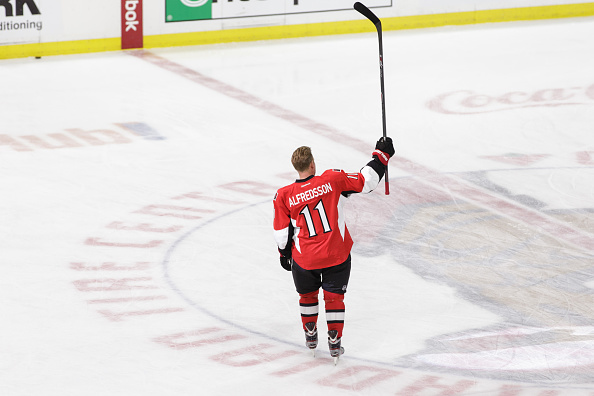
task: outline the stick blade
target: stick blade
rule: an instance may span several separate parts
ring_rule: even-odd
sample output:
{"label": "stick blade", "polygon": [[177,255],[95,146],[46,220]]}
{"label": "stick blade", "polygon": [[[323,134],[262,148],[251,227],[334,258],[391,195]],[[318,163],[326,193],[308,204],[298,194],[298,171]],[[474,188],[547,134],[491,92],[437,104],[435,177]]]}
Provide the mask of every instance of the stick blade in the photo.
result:
{"label": "stick blade", "polygon": [[354,9],[363,15],[368,19],[375,25],[381,27],[381,22],[379,18],[366,6],[360,2],[356,2],[355,4],[354,2]]}

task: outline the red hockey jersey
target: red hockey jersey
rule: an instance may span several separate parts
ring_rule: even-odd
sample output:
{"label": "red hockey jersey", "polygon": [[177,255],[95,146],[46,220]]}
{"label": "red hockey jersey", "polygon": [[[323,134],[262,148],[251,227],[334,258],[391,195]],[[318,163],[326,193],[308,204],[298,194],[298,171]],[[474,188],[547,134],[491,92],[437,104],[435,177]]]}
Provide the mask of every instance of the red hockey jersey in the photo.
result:
{"label": "red hockey jersey", "polygon": [[[288,243],[292,243],[292,257],[302,268],[310,270],[329,267],[343,263],[349,256],[353,241],[346,226],[343,210],[343,205],[349,194],[372,191],[379,182],[380,177],[370,166],[366,166],[358,173],[346,173],[341,170],[328,170],[319,176],[310,176],[278,190],[274,200],[274,236],[280,250],[285,249]],[[291,239],[291,228],[293,233]]]}

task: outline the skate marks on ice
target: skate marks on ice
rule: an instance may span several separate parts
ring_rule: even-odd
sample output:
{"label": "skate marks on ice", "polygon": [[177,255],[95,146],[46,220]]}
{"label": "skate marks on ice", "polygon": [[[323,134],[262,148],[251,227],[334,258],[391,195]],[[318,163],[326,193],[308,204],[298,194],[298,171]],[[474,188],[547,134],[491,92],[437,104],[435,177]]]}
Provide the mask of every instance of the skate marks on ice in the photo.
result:
{"label": "skate marks on ice", "polygon": [[[464,201],[453,200],[450,196],[424,186],[413,179],[399,179],[394,182],[394,191],[400,192],[390,197],[389,203],[378,199],[375,208],[393,213],[392,221],[381,226],[364,223],[369,209],[352,200],[360,215],[351,224],[356,236],[365,241],[356,245],[355,252],[371,256],[383,250],[390,253],[397,263],[406,266],[426,280],[451,286],[466,300],[498,315],[501,319],[498,324],[438,336],[428,340],[425,350],[408,356],[404,360],[418,368],[468,374],[477,377],[538,383],[592,384],[594,355],[594,296],[592,292],[594,277],[594,255],[567,242],[568,238],[555,238],[544,228],[512,220],[503,215]],[[541,169],[471,172],[460,175],[463,179],[534,210],[538,210],[586,235],[594,234],[594,208],[586,180],[593,180],[594,168]],[[563,180],[578,179],[583,182],[581,189],[569,186],[563,191],[549,191],[550,179]],[[539,196],[525,195],[523,185],[540,185]],[[559,203],[559,196],[571,196],[572,209]],[[498,183],[506,180],[516,191]]]}

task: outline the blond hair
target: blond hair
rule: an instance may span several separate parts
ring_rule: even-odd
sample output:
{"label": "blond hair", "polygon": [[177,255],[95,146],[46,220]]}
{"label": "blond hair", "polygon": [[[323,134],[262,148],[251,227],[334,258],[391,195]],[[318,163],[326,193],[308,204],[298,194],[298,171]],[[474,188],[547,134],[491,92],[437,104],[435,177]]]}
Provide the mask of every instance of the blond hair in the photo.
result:
{"label": "blond hair", "polygon": [[291,158],[291,162],[297,172],[304,172],[307,170],[314,159],[311,152],[311,148],[306,146],[301,146],[294,151]]}

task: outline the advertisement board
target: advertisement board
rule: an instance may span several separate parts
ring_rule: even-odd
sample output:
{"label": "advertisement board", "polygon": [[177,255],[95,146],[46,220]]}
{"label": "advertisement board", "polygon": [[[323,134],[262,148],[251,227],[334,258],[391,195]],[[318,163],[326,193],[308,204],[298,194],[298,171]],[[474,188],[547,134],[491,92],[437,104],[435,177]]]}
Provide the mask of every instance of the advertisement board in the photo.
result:
{"label": "advertisement board", "polygon": [[40,0],[9,0],[5,1],[0,1],[0,43],[5,44],[15,44],[39,41],[41,33],[44,28],[45,10]]}
{"label": "advertisement board", "polygon": [[[134,48],[150,48],[297,37],[364,32],[374,28],[353,9],[353,0],[91,0],[0,0],[0,59],[107,51]],[[421,1],[403,0],[362,0],[382,19],[384,30],[414,29],[427,27],[588,16],[594,15],[594,0],[584,3],[584,0],[425,0]]]}
{"label": "advertisement board", "polygon": [[[193,21],[198,20],[220,19],[279,15],[346,10],[353,10],[353,0],[245,0],[238,1],[222,0],[165,0],[165,22]],[[366,0],[366,5],[371,8],[380,7],[391,7],[393,0]]]}

